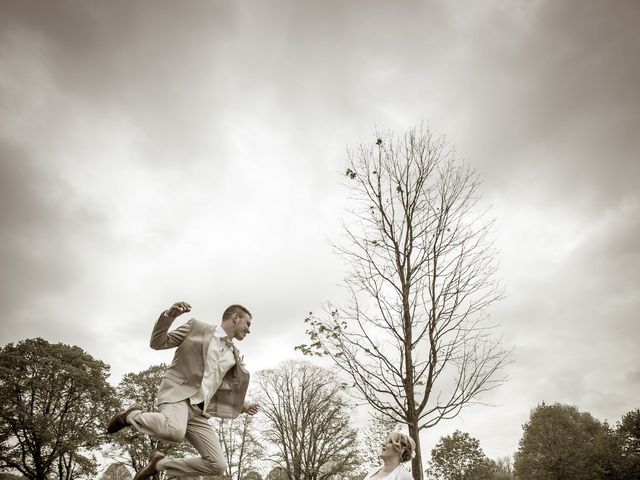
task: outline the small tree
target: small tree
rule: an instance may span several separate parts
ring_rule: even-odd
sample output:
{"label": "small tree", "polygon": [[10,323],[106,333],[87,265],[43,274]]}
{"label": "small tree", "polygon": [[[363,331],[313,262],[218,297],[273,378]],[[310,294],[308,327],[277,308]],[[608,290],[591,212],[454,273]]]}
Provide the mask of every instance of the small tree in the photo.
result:
{"label": "small tree", "polygon": [[106,468],[104,472],[100,478],[102,480],[131,480],[132,476],[126,466],[120,463],[112,463]]}
{"label": "small tree", "polygon": [[343,399],[341,388],[332,372],[305,362],[288,361],[273,369],[258,372],[258,393],[266,421],[266,427],[262,435],[277,449],[272,458],[279,467],[283,468],[290,480],[325,480],[346,475],[359,464],[357,445],[357,434],[350,424],[348,406]]}
{"label": "small tree", "polygon": [[436,480],[491,480],[492,469],[491,463],[482,450],[478,440],[465,433],[456,430],[451,436],[442,437],[431,452],[430,473]]}
{"label": "small tree", "polygon": [[492,221],[487,219],[480,202],[478,175],[468,166],[456,159],[452,147],[442,139],[435,138],[430,131],[412,130],[398,140],[391,134],[379,135],[375,144],[361,145],[349,153],[346,181],[352,195],[349,221],[343,225],[347,241],[335,247],[349,269],[345,282],[352,301],[342,306],[329,305],[328,314],[322,318],[311,315],[306,319],[311,344],[298,346],[305,354],[328,355],[352,383],[354,396],[369,403],[374,409],[394,420],[406,424],[416,447],[416,455],[412,462],[413,478],[423,478],[419,432],[457,415],[465,405],[478,401],[482,393],[495,387],[506,379],[498,373],[509,360],[509,355],[491,335],[493,326],[487,323],[489,305],[501,297],[501,287],[493,278],[497,265],[497,257],[490,239]]}
{"label": "small tree", "polygon": [[102,433],[107,419],[115,404],[115,396],[112,388],[107,382],[109,367],[101,361],[95,359],[79,347],[62,344],[51,344],[39,337],[9,344],[0,350],[0,468],[16,469],[30,480],[46,480],[54,471],[60,479],[71,480],[84,476],[97,475],[97,460],[89,452],[99,446],[103,440]]}
{"label": "small tree", "polygon": [[288,477],[289,478],[285,469],[279,466],[275,466],[266,476],[266,480],[288,480]]}

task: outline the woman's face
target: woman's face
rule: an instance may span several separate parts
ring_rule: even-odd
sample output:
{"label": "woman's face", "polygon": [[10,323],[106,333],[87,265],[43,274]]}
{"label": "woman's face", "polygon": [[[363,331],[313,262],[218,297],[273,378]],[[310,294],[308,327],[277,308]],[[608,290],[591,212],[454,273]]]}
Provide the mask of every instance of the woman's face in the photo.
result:
{"label": "woman's face", "polygon": [[389,459],[395,457],[393,456],[398,456],[399,458],[398,452],[394,449],[393,444],[390,438],[387,438],[386,442],[382,444],[382,447],[380,455],[379,455],[381,459]]}

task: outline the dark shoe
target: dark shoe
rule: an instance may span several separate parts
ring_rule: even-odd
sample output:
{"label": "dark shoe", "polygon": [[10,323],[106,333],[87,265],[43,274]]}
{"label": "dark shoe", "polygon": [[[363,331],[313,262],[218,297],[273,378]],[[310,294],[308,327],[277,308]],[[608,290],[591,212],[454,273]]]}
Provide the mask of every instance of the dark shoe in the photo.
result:
{"label": "dark shoe", "polygon": [[157,463],[166,456],[160,452],[156,452],[152,453],[149,460],[149,463],[139,471],[137,473],[132,480],[144,480],[153,476],[159,473],[157,467]]}
{"label": "dark shoe", "polygon": [[143,411],[143,407],[140,403],[136,403],[131,406],[127,409],[118,413],[112,417],[107,426],[107,433],[111,434],[115,433],[128,426],[130,426],[126,419],[128,415],[132,412],[136,410]]}

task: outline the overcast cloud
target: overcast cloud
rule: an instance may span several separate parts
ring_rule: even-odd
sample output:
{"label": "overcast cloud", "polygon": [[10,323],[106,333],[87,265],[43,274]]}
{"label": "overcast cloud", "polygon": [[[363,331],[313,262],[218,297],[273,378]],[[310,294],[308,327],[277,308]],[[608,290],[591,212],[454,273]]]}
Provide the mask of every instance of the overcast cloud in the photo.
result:
{"label": "overcast cloud", "polygon": [[440,436],[459,428],[477,437],[489,457],[513,454],[530,410],[542,401],[569,403],[613,423],[629,410],[640,407],[640,322],[640,161],[640,4],[635,1],[506,1],[308,2],[286,0],[267,2],[46,2],[4,1],[0,7],[0,300],[4,308],[0,344],[37,336],[78,345],[111,366],[114,384],[125,374],[171,358],[169,353],[150,351],[147,337],[157,314],[177,299],[191,302],[195,317],[216,323],[223,307],[236,301],[247,305],[255,314],[254,331],[241,347],[253,371],[297,356],[292,347],[304,341],[303,317],[329,300],[340,301],[342,266],[325,241],[337,235],[346,197],[340,185],[347,145],[373,141],[375,128],[401,132],[422,122],[447,137],[482,176],[485,201],[492,205],[507,297],[490,312],[515,354],[508,383],[484,398],[497,407],[476,406],[424,435],[426,453]]}

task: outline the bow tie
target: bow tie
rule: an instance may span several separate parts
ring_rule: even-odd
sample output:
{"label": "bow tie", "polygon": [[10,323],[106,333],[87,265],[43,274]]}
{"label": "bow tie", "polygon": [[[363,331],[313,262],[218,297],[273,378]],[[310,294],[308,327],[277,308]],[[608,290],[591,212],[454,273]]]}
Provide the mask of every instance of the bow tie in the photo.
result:
{"label": "bow tie", "polygon": [[233,343],[228,337],[229,336],[222,336],[224,337],[220,337],[220,339],[224,345],[225,345],[229,348],[228,349],[232,351],[236,364],[237,365],[241,363],[242,363],[242,359],[239,357],[239,353],[237,349]]}

